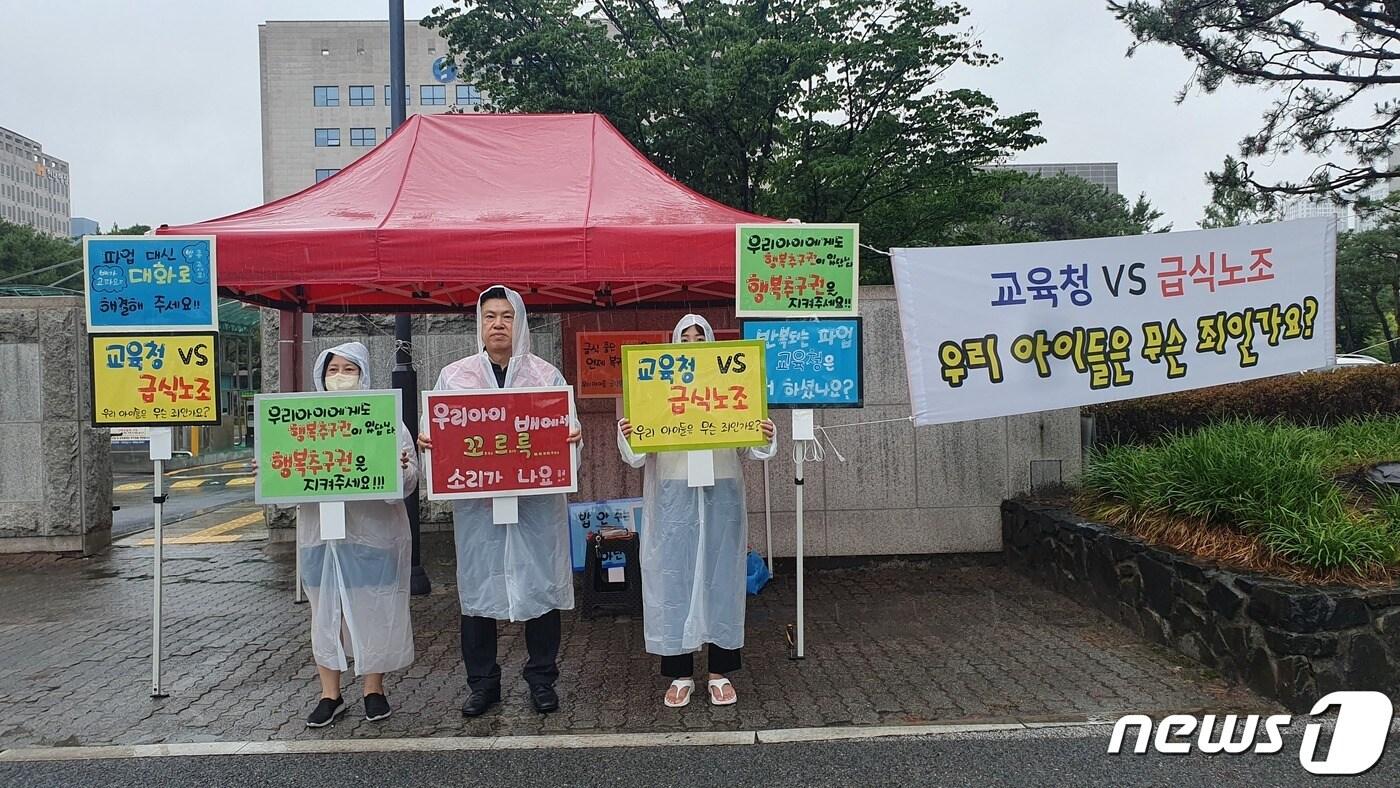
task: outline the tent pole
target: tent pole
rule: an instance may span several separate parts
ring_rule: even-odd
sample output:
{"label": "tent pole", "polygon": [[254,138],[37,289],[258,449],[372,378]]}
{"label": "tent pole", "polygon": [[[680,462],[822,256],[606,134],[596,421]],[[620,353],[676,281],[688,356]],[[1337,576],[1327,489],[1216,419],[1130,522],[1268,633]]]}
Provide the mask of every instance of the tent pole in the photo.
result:
{"label": "tent pole", "polygon": [[[392,385],[401,392],[403,422],[413,436],[418,434],[418,385],[412,357],[412,314],[402,313],[395,316],[395,363],[392,374]],[[404,0],[389,0],[390,80],[389,85],[392,127],[396,130],[406,121],[405,97],[402,93],[405,89]],[[411,594],[417,596],[431,593],[430,581],[421,564],[419,495],[416,489],[405,501],[411,532]]]}

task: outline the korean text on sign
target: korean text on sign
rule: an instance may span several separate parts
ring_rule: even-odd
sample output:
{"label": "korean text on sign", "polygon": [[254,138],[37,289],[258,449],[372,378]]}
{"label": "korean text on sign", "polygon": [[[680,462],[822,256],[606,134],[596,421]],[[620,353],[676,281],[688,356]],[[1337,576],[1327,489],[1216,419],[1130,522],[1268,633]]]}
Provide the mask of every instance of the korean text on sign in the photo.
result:
{"label": "korean text on sign", "polygon": [[[665,343],[670,340],[671,332],[664,330],[650,331],[580,331],[576,336],[575,367],[578,399],[612,398],[622,397],[622,346]],[[732,329],[719,329],[714,332],[717,339],[739,339],[739,331]]]}
{"label": "korean text on sign", "polygon": [[767,416],[764,343],[750,340],[624,347],[624,412],[634,428],[629,442],[634,451],[644,452],[746,447],[767,444],[762,434],[762,422]]}
{"label": "korean text on sign", "polygon": [[856,316],[859,274],[859,227],[853,224],[762,224],[736,226],[736,314],[741,317]]}
{"label": "korean text on sign", "polygon": [[255,490],[258,503],[301,503],[364,500],[392,500],[402,497],[399,437],[400,397],[398,390],[341,391],[258,395],[254,397],[257,422],[254,435],[258,464]]}
{"label": "korean text on sign", "polygon": [[628,344],[653,344],[665,342],[669,339],[669,331],[652,331],[578,332],[576,339],[576,380],[578,388],[578,397],[582,399],[620,397],[622,392],[622,346]]}
{"label": "korean text on sign", "polygon": [[766,346],[768,404],[772,408],[860,407],[862,402],[862,377],[861,318],[831,318],[818,320],[744,320],[743,331],[745,338],[763,341]]}
{"label": "korean text on sign", "polygon": [[574,448],[567,442],[574,419],[572,386],[481,391],[425,391],[422,407],[433,449],[427,463],[428,497],[437,500],[566,493],[576,491],[576,460]]}
{"label": "korean text on sign", "polygon": [[215,331],[218,327],[215,238],[206,236],[88,236],[83,240],[88,326],[89,332],[156,331]]}
{"label": "korean text on sign", "polygon": [[641,532],[643,521],[643,500],[639,497],[588,502],[570,503],[569,508],[570,530],[570,546],[572,567],[575,572],[584,571],[588,547],[587,540],[589,535],[607,527],[621,528],[637,533]]}
{"label": "korean text on sign", "polygon": [[929,424],[1049,410],[1211,386],[1329,366],[1334,358],[1335,225],[1328,219],[1309,219],[1205,231],[1001,246],[895,250],[894,267],[916,424]]}
{"label": "korean text on sign", "polygon": [[176,334],[89,334],[92,403],[92,422],[94,426],[173,426],[218,424],[221,418],[217,363],[217,335],[210,333]]}

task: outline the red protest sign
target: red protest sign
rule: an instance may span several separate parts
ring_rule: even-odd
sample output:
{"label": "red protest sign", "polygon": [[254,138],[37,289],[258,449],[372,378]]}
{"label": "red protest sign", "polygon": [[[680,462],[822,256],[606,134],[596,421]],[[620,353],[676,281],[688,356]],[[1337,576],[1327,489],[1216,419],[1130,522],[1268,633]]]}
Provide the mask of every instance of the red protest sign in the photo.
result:
{"label": "red protest sign", "polygon": [[[580,331],[576,336],[575,379],[579,399],[610,398],[620,398],[622,394],[621,347],[627,345],[661,344],[671,341],[671,330],[653,330],[649,331]],[[720,329],[715,332],[716,340],[739,339],[738,329]]]}
{"label": "red protest sign", "polygon": [[496,390],[423,392],[423,406],[433,450],[425,458],[429,499],[439,500],[518,496],[575,492],[577,487],[574,453],[568,442],[573,414],[572,387],[551,387]]}

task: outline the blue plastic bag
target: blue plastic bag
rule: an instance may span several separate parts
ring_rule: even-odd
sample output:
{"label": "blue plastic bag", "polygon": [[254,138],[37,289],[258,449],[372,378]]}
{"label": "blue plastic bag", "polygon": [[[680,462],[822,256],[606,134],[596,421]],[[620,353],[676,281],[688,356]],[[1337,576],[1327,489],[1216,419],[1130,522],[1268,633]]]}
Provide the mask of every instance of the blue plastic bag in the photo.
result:
{"label": "blue plastic bag", "polygon": [[771,572],[763,558],[757,551],[750,549],[747,555],[747,576],[746,585],[748,595],[757,595],[771,578]]}

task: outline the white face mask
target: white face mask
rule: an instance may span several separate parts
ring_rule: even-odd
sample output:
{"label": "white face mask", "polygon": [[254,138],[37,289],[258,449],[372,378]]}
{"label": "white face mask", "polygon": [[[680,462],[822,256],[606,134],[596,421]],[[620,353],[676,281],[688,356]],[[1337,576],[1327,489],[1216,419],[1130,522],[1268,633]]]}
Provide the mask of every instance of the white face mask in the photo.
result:
{"label": "white face mask", "polygon": [[341,374],[326,375],[325,379],[325,387],[328,392],[345,391],[354,390],[359,388],[359,375],[356,373],[345,373]]}

